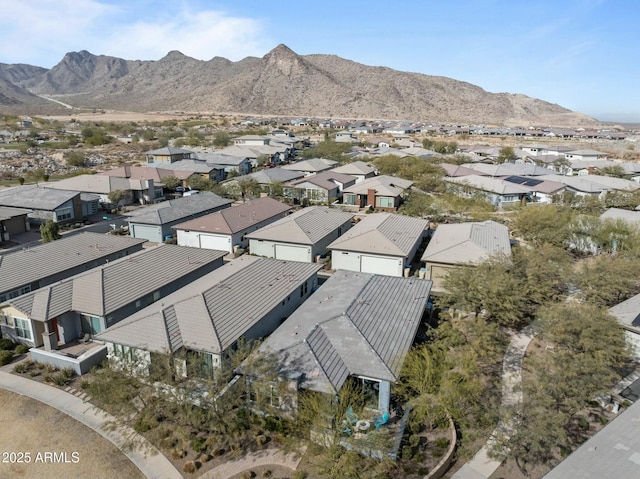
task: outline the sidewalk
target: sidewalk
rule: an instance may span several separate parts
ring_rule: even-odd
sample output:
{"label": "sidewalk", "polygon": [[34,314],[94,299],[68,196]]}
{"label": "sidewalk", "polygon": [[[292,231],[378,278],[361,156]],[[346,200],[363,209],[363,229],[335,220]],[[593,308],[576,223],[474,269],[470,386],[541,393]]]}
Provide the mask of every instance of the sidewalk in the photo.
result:
{"label": "sidewalk", "polygon": [[282,466],[295,470],[299,464],[306,449],[300,451],[299,455],[292,453],[287,454],[277,449],[269,449],[248,454],[235,460],[229,461],[214,468],[201,475],[199,479],[226,479],[232,476],[253,468],[261,466],[273,465]]}
{"label": "sidewalk", "polygon": [[[512,408],[522,402],[523,395],[519,387],[522,379],[522,363],[528,346],[535,335],[534,327],[528,326],[513,336],[505,353],[503,362],[502,385],[502,405],[508,408]],[[489,457],[488,453],[492,446],[498,431],[508,431],[510,426],[500,421],[485,444],[468,463],[455,473],[452,479],[488,479],[498,468],[502,462]]]}
{"label": "sidewalk", "polygon": [[[121,450],[142,472],[149,479],[183,479],[182,475],[177,471],[168,459],[143,438],[130,428],[123,428],[116,431],[108,431],[104,429],[105,422],[114,419],[111,415],[85,402],[80,398],[59,389],[8,372],[16,365],[12,364],[0,368],[0,388],[35,399],[64,413],[100,434]],[[127,437],[135,437],[136,441],[141,441],[144,447],[133,450],[126,449]]]}

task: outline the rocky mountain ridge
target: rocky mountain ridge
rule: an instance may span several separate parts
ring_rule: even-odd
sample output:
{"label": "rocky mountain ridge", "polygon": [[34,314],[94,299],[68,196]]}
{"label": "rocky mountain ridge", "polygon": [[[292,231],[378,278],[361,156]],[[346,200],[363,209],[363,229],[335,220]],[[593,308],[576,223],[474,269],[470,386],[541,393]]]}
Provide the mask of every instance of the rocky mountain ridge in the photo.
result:
{"label": "rocky mountain ridge", "polygon": [[332,55],[316,54],[300,56],[284,45],[279,45],[261,58],[249,57],[236,62],[217,56],[208,61],[197,60],[174,50],[158,61],[129,60],[81,51],[67,53],[59,63],[49,70],[38,67],[0,64],[0,107],[26,108],[41,104],[43,100],[35,95],[52,96],[77,108],[95,108],[142,112],[149,111],[172,111],[347,118],[408,119],[414,120],[490,124],[510,124],[588,125],[598,123],[590,117],[544,101],[517,94],[490,93],[472,84],[444,77],[398,71],[385,67],[368,66]]}

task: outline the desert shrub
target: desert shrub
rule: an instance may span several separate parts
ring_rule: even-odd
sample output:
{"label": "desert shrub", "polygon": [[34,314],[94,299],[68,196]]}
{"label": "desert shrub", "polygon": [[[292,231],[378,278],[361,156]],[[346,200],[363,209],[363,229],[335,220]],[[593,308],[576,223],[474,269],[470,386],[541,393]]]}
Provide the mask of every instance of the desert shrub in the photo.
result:
{"label": "desert shrub", "polygon": [[170,453],[171,457],[173,460],[177,460],[183,458],[186,454],[186,452],[184,450],[175,448],[173,449],[172,449]]}
{"label": "desert shrub", "polygon": [[12,360],[14,356],[14,355],[13,351],[5,350],[1,350],[0,353],[0,365],[4,365],[9,364]]}
{"label": "desert shrub", "polygon": [[292,479],[304,479],[306,478],[306,474],[304,471],[298,470],[296,471],[295,471],[292,477]]}
{"label": "desert shrub", "polygon": [[33,370],[32,370],[28,373],[30,377],[36,377],[40,375],[41,373],[41,371],[37,369]]}
{"label": "desert shrub", "polygon": [[26,362],[21,362],[16,365],[13,369],[14,372],[21,374],[27,373],[29,371],[30,367]]}
{"label": "desert shrub", "polygon": [[45,374],[45,376],[43,378],[44,381],[48,383],[53,383],[54,381],[54,375],[52,374]]}
{"label": "desert shrub", "polygon": [[22,344],[20,344],[16,346],[15,350],[16,354],[22,355],[20,354],[26,354],[29,350],[30,349],[29,346]]}
{"label": "desert shrub", "polygon": [[54,365],[50,364],[45,364],[43,368],[47,373],[53,373],[57,371],[57,369]]}
{"label": "desert shrub", "polygon": [[201,452],[205,450],[206,448],[206,438],[202,437],[195,437],[191,442],[191,446],[194,451],[197,452]]}
{"label": "desert shrub", "polygon": [[589,422],[584,418],[580,418],[578,422],[578,426],[583,430],[588,430],[589,428]]}
{"label": "desert shrub", "polygon": [[268,469],[263,471],[262,476],[266,478],[271,478],[272,476],[272,471]]}
{"label": "desert shrub", "polygon": [[193,461],[186,461],[183,466],[182,470],[186,473],[192,473],[196,472],[197,468],[196,463]]}
{"label": "desert shrub", "polygon": [[436,439],[435,444],[436,448],[441,449],[445,449],[449,446],[450,442],[449,439],[443,437]]}
{"label": "desert shrub", "polygon": [[410,446],[414,448],[418,446],[420,443],[420,436],[415,434],[414,434],[409,437],[409,442]]}
{"label": "desert shrub", "polygon": [[197,459],[196,457],[197,462],[204,463],[208,462],[212,457],[211,455],[204,453],[199,455],[198,455]]}
{"label": "desert shrub", "polygon": [[214,457],[218,457],[224,455],[226,451],[225,450],[224,448],[216,448],[214,449],[213,449],[212,453]]}
{"label": "desert shrub", "polygon": [[411,446],[403,446],[402,449],[402,458],[406,460],[410,460],[412,458],[413,452]]}
{"label": "desert shrub", "polygon": [[66,380],[69,380],[76,376],[76,372],[70,367],[66,367],[68,368],[65,368],[60,371],[60,375]]}
{"label": "desert shrub", "polygon": [[268,440],[268,439],[265,435],[259,434],[261,435],[257,435],[255,439],[258,446],[263,446]]}
{"label": "desert shrub", "polygon": [[244,471],[241,475],[242,479],[252,479],[256,477],[256,473],[253,471],[249,470],[248,471]]}
{"label": "desert shrub", "polygon": [[0,338],[0,350],[12,350],[17,346],[14,342],[7,338]]}

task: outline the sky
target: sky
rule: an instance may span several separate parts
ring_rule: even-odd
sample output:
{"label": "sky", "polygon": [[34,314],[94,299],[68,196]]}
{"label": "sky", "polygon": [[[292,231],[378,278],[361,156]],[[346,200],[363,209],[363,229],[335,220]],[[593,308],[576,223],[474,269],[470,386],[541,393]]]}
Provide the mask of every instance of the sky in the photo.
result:
{"label": "sky", "polygon": [[326,0],[320,1],[238,0],[0,0],[0,63],[22,63],[50,68],[59,62],[67,52],[85,50],[97,55],[108,55],[131,60],[158,60],[174,49],[203,61],[218,56],[237,61],[248,56],[262,57],[279,44],[284,44],[299,54],[332,54],[367,65],[385,66],[393,69],[447,77],[471,83],[493,93],[503,92],[525,94],[607,121],[640,122],[640,27],[640,0]]}

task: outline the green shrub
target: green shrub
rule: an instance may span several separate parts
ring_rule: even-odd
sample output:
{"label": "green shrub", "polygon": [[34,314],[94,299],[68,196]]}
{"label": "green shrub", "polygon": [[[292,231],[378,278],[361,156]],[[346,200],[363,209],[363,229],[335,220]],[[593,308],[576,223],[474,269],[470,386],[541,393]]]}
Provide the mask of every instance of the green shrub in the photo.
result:
{"label": "green shrub", "polygon": [[599,422],[603,425],[607,424],[608,423],[608,419],[606,417],[602,416],[599,417]]}
{"label": "green shrub", "polygon": [[29,367],[23,362],[19,363],[13,368],[13,370],[16,373],[21,374],[25,373],[29,371]]}
{"label": "green shrub", "polygon": [[0,350],[12,350],[17,346],[14,342],[9,339],[5,338],[0,338]]}
{"label": "green shrub", "polygon": [[20,355],[25,354],[30,350],[29,346],[22,344],[20,344],[16,346],[15,350],[16,354]]}
{"label": "green shrub", "polygon": [[250,471],[245,471],[241,473],[241,475],[242,479],[252,479],[256,477],[256,473],[254,471],[248,470]]}
{"label": "green shrub", "polygon": [[196,452],[201,452],[205,450],[206,448],[206,438],[202,437],[196,437],[191,441],[191,445],[192,449]]}
{"label": "green shrub", "polygon": [[41,373],[41,371],[37,369],[33,370],[32,370],[28,373],[30,377],[36,377],[40,375]]}
{"label": "green shrub", "polygon": [[410,460],[412,458],[413,452],[411,446],[403,446],[402,449],[402,458],[406,460]]}
{"label": "green shrub", "polygon": [[65,368],[60,371],[60,375],[67,380],[69,380],[76,376],[76,372],[70,367],[66,367],[68,368]]}
{"label": "green shrub", "polygon": [[418,435],[414,434],[409,437],[409,443],[411,447],[415,448],[419,446],[420,442],[420,436]]}
{"label": "green shrub", "polygon": [[256,443],[259,447],[264,445],[267,441],[267,437],[265,435],[259,434],[261,435],[257,435],[255,439],[256,441]]}
{"label": "green shrub", "polygon": [[589,428],[589,422],[584,418],[580,418],[578,422],[578,426],[583,430],[588,430]]}
{"label": "green shrub", "polygon": [[271,478],[273,473],[272,472],[272,471],[268,469],[263,471],[262,476],[266,478]]}
{"label": "green shrub", "polygon": [[54,365],[50,364],[45,364],[43,368],[48,373],[53,373],[57,371],[57,369]]}
{"label": "green shrub", "polygon": [[306,474],[304,471],[298,470],[296,471],[295,471],[292,477],[292,479],[304,479],[306,478]]}
{"label": "green shrub", "polygon": [[44,381],[48,383],[53,383],[54,381],[54,375],[50,374],[46,374],[43,378]]}
{"label": "green shrub", "polygon": [[450,442],[450,440],[446,438],[442,437],[440,438],[438,438],[435,443],[436,448],[441,449],[445,449],[449,446]]}
{"label": "green shrub", "polygon": [[6,365],[10,363],[13,359],[14,355],[14,351],[4,350],[0,350],[0,365]]}

